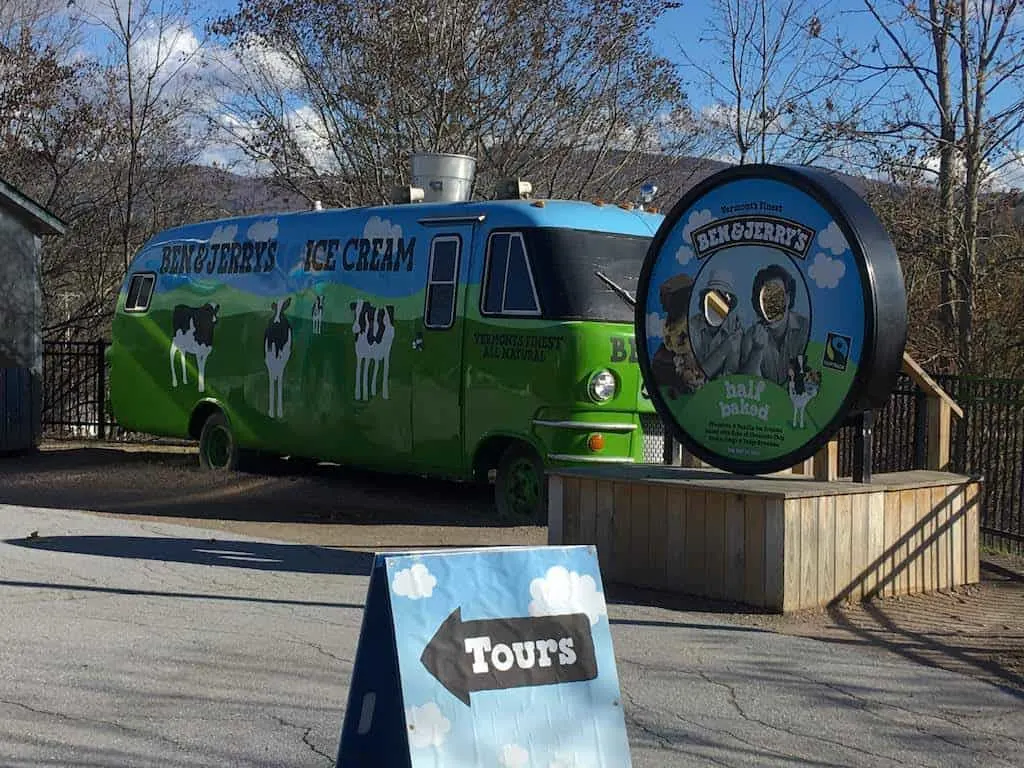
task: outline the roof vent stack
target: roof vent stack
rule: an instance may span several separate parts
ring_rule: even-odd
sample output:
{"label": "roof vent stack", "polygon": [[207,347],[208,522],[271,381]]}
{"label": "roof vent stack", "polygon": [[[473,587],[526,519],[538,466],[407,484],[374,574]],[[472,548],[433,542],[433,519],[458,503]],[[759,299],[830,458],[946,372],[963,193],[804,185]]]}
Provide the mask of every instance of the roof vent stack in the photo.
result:
{"label": "roof vent stack", "polygon": [[416,153],[411,156],[412,178],[412,187],[422,190],[424,202],[469,202],[475,172],[475,158],[466,155],[439,153]]}

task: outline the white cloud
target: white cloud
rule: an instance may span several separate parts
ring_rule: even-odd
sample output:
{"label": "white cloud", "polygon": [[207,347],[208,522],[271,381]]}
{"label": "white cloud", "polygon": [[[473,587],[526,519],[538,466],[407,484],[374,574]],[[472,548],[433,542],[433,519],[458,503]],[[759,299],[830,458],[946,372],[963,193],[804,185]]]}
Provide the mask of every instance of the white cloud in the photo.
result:
{"label": "white cloud", "polygon": [[422,563],[416,563],[411,568],[400,570],[395,576],[392,587],[395,594],[415,600],[431,596],[437,580]]}
{"label": "white cloud", "polygon": [[606,615],[607,610],[603,594],[597,591],[595,580],[589,575],[581,575],[575,571],[571,572],[562,566],[552,566],[542,578],[533,579],[530,585],[530,593],[533,599],[528,607],[530,616],[555,615],[575,613],[586,613],[592,626],[596,624],[602,615]]}
{"label": "white cloud", "polygon": [[363,234],[363,238],[370,239],[377,238],[397,240],[402,237],[402,229],[400,225],[396,224],[392,225],[390,219],[383,219],[377,216],[373,216],[365,223]]}
{"label": "white cloud", "polygon": [[414,748],[438,747],[442,746],[451,728],[451,723],[443,714],[437,704],[432,701],[420,707],[414,706],[406,710],[406,720],[409,743]]}
{"label": "white cloud", "polygon": [[693,230],[713,221],[715,217],[710,210],[705,209],[692,212],[686,224],[683,229],[683,233],[684,241],[689,242],[691,234]]}
{"label": "white cloud", "polygon": [[252,224],[247,231],[247,238],[256,241],[268,241],[274,239],[278,236],[278,223],[276,218],[264,221],[258,221]]}
{"label": "white cloud", "polygon": [[687,265],[694,256],[694,252],[691,246],[687,244],[682,244],[676,253],[676,259],[680,265]]}
{"label": "white cloud", "polygon": [[833,259],[824,253],[819,252],[815,255],[814,260],[809,270],[809,274],[819,288],[835,288],[845,273],[845,263],[838,259]]}
{"label": "white cloud", "polygon": [[524,768],[528,765],[529,759],[529,754],[527,750],[516,744],[508,744],[503,747],[499,755],[499,763],[502,768]]}
{"label": "white cloud", "polygon": [[661,315],[656,312],[652,312],[647,315],[646,324],[646,333],[648,338],[661,338],[664,333],[664,321]]}
{"label": "white cloud", "polygon": [[835,221],[831,221],[827,228],[819,232],[817,239],[819,247],[826,250],[830,250],[832,254],[838,256],[845,252],[849,247],[846,239]]}
{"label": "white cloud", "polygon": [[229,243],[235,240],[238,232],[238,226],[234,224],[230,225],[221,225],[215,228],[210,237],[210,244],[218,244]]}
{"label": "white cloud", "polygon": [[1015,189],[1024,189],[1024,150],[1018,150],[1005,159],[992,173],[988,183],[993,190],[1005,192]]}

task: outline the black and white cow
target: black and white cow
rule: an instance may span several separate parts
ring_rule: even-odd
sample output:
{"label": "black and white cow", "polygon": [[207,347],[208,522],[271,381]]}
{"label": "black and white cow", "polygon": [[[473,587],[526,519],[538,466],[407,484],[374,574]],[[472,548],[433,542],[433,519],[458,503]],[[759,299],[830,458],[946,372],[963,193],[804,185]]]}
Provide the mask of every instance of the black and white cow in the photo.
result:
{"label": "black and white cow", "polygon": [[181,353],[181,376],[183,384],[187,384],[186,355],[193,354],[196,359],[198,371],[198,392],[205,392],[205,365],[213,346],[213,336],[219,305],[208,303],[200,307],[192,307],[180,304],[175,306],[172,317],[172,338],[170,346],[170,365],[172,376],[172,387],[178,387],[175,363],[175,355]]}
{"label": "black and white cow", "polygon": [[[388,390],[390,353],[395,334],[393,305],[377,308],[364,300],[360,299],[349,304],[354,313],[353,333],[355,337],[355,347],[357,362],[356,371],[355,400],[368,400],[377,393],[377,373],[382,372],[382,396],[385,400],[389,398]],[[367,380],[369,375],[371,385],[368,391]],[[370,374],[371,363],[374,369]]]}
{"label": "black and white cow", "polygon": [[810,370],[802,353],[789,360],[787,389],[794,408],[793,423],[794,428],[805,428],[806,406],[818,393],[820,387],[821,377],[820,371]]}
{"label": "black and white cow", "polygon": [[313,331],[314,335],[320,335],[322,331],[322,324],[324,308],[324,298],[322,295],[318,295],[315,299],[312,308],[312,317]]}
{"label": "black and white cow", "polygon": [[289,296],[280,303],[273,301],[271,307],[273,314],[265,332],[265,361],[269,378],[269,404],[268,413],[271,418],[283,418],[283,376],[285,367],[290,357],[292,344],[292,329],[284,313],[291,301]]}

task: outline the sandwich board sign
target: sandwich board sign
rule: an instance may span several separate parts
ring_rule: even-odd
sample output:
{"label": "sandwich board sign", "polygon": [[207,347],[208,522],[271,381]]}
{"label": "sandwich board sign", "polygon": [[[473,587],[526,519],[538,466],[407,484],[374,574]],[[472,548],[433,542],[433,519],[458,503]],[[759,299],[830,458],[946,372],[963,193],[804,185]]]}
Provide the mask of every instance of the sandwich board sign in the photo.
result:
{"label": "sandwich board sign", "polygon": [[336,764],[340,768],[474,768],[484,766],[502,768],[629,768],[631,762],[615,661],[596,551],[592,546],[512,547],[378,554],[373,565]]}

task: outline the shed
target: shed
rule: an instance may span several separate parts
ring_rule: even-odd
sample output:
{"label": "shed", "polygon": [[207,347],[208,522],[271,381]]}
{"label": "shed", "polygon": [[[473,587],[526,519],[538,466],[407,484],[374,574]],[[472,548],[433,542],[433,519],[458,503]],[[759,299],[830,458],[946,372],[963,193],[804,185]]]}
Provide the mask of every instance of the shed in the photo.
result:
{"label": "shed", "polygon": [[41,259],[42,238],[47,235],[63,235],[67,227],[60,219],[10,184],[0,179],[0,317],[0,455],[33,450],[38,444],[41,432],[42,384],[42,310]]}

